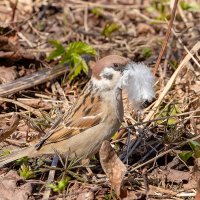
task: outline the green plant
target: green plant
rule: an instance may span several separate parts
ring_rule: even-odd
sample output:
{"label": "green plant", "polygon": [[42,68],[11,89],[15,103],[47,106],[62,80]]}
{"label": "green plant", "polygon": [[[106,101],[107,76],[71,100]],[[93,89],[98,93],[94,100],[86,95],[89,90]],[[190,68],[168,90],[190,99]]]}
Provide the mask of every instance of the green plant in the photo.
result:
{"label": "green plant", "polygon": [[[163,117],[169,116],[173,116],[178,114],[181,113],[180,109],[178,105],[179,104],[171,104],[167,106],[162,109],[157,115],[158,118]],[[177,123],[177,119],[176,118],[172,118],[172,117],[167,120],[167,125],[173,125]],[[163,120],[158,120],[157,123],[159,124],[163,122]]]}
{"label": "green plant", "polygon": [[34,171],[32,170],[30,166],[23,164],[22,164],[19,170],[20,177],[24,178],[26,180],[36,177],[36,175]]}
{"label": "green plant", "polygon": [[191,149],[190,151],[185,151],[180,153],[179,156],[184,162],[187,162],[189,158],[193,157],[194,158],[199,158],[200,156],[200,143],[199,143],[195,141],[191,141],[190,143],[189,141],[189,145]]}
{"label": "green plant", "polygon": [[95,7],[91,9],[91,11],[94,15],[98,16],[102,16],[103,10],[103,8],[99,7]]}
{"label": "green plant", "polygon": [[183,10],[191,11],[196,12],[200,12],[200,4],[196,2],[187,3],[189,2],[187,2],[182,0],[181,2],[180,0],[180,5]]}
{"label": "green plant", "polygon": [[120,27],[120,25],[116,23],[112,22],[113,23],[108,23],[105,25],[103,30],[101,34],[106,37],[110,37],[114,31],[115,32],[118,31]]}
{"label": "green plant", "polygon": [[169,63],[169,64],[174,71],[176,70],[178,66],[178,62],[174,60],[171,60]]}
{"label": "green plant", "polygon": [[143,47],[145,48],[142,48],[141,52],[142,50],[142,56],[145,58],[149,58],[152,54],[152,52],[151,48],[147,47]]}
{"label": "green plant", "polygon": [[155,14],[156,18],[156,20],[164,20],[169,18],[170,16],[169,4],[169,0],[153,0],[151,3],[151,4],[147,9],[148,12],[151,13]]}
{"label": "green plant", "polygon": [[28,157],[26,156],[21,158],[17,160],[16,161],[16,165],[20,165],[24,164],[25,166],[28,162]]}
{"label": "green plant", "polygon": [[49,61],[50,60],[60,57],[60,63],[63,64],[67,62],[70,64],[70,69],[69,80],[71,81],[83,71],[86,74],[88,74],[88,67],[85,61],[81,56],[85,54],[92,55],[96,55],[96,51],[89,45],[83,42],[78,41],[76,42],[69,43],[67,47],[65,48],[59,41],[53,40],[48,41],[55,47],[55,50],[51,52],[51,53],[48,57]]}
{"label": "green plant", "polygon": [[68,175],[66,178],[66,179],[58,181],[58,183],[56,184],[50,183],[52,184],[48,184],[48,187],[52,189],[54,192],[59,192],[57,193],[63,192],[71,179]]}
{"label": "green plant", "polygon": [[3,148],[1,153],[0,156],[1,157],[9,155],[11,152],[10,150]]}

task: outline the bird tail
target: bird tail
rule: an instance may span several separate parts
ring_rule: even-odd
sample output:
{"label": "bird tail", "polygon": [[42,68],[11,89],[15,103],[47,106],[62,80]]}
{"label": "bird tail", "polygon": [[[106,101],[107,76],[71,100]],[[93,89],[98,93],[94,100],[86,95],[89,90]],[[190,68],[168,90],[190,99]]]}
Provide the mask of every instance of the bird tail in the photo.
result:
{"label": "bird tail", "polygon": [[33,157],[34,157],[35,148],[34,146],[30,146],[19,150],[17,150],[6,156],[4,156],[0,157],[0,167],[2,167],[7,164],[11,162],[26,156]]}

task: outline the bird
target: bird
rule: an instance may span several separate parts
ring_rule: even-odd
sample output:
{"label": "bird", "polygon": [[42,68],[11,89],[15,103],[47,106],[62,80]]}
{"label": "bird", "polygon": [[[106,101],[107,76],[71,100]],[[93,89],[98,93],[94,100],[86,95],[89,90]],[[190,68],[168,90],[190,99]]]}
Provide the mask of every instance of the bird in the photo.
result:
{"label": "bird", "polygon": [[153,76],[149,68],[142,63],[138,64],[133,62],[129,59],[118,55],[108,55],[93,63],[91,80],[86,85],[76,102],[63,115],[54,125],[52,129],[38,142],[27,147],[17,150],[6,156],[0,157],[0,168],[7,164],[20,158],[27,156],[32,158],[44,155],[54,155],[57,151],[61,157],[66,157],[67,156],[71,159],[78,158],[82,159],[90,157],[99,151],[101,145],[104,140],[110,140],[120,127],[123,120],[124,112],[122,96],[122,90],[127,90],[129,98],[136,102],[138,108],[138,104],[142,105],[147,101],[152,101],[154,94],[153,86],[154,80]]}

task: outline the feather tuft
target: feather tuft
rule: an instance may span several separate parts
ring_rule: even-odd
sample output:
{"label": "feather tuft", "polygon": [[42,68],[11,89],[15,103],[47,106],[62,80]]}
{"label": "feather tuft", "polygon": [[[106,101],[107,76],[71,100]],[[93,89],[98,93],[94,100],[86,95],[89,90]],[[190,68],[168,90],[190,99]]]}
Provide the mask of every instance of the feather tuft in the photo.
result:
{"label": "feather tuft", "polygon": [[130,62],[131,63],[127,64],[126,68],[124,71],[121,81],[121,87],[127,90],[129,100],[132,101],[135,110],[139,110],[146,101],[151,102],[154,97],[154,87],[153,89],[154,81],[154,77],[150,70],[146,65],[142,63],[138,63]]}

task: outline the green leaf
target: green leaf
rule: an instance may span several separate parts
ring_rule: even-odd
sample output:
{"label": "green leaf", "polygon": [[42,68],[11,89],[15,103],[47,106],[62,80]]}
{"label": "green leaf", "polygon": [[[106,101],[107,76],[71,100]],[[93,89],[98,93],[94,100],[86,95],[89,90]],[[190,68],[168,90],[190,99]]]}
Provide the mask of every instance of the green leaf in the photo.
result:
{"label": "green leaf", "polygon": [[33,178],[37,177],[36,176],[34,172],[35,171],[32,171],[31,167],[27,165],[23,164],[22,164],[19,170],[19,172],[20,176],[24,178],[25,180]]}
{"label": "green leaf", "polygon": [[83,71],[86,74],[88,74],[88,67],[85,61],[81,56],[85,54],[92,55],[96,55],[96,52],[94,48],[93,48],[89,45],[83,42],[79,41],[73,42],[69,44],[68,45],[65,50],[64,48],[60,43],[60,42],[53,40],[50,41],[50,42],[56,49],[49,55],[49,59],[53,59],[59,56],[61,56],[61,58],[60,63],[63,64],[67,62],[69,62],[71,71],[70,70],[69,79],[71,81]]}
{"label": "green leaf", "polygon": [[[159,119],[159,117],[163,118],[161,117],[171,116],[175,116],[180,113],[181,113],[179,106],[176,104],[171,104],[169,105],[162,110],[157,116]],[[173,117],[171,118],[169,118],[167,122],[168,125],[173,125],[177,123],[177,119]],[[163,122],[163,120],[158,120],[157,123],[159,124]]]}
{"label": "green leaf", "polygon": [[71,72],[69,78],[71,82],[76,76],[77,76],[81,73],[82,69],[87,75],[88,71],[88,68],[86,63],[83,58],[79,55],[74,53],[73,55],[72,53],[71,64],[71,68],[72,74]]}
{"label": "green leaf", "polygon": [[27,164],[28,162],[28,157],[26,156],[21,158],[17,160],[16,161],[16,165],[18,165]]}
{"label": "green leaf", "polygon": [[98,16],[102,16],[103,10],[103,8],[99,7],[95,7],[91,9],[91,11],[94,15]]}
{"label": "green leaf", "polygon": [[71,179],[68,175],[66,178],[66,179],[58,181],[58,184],[53,184],[53,183],[46,185],[50,188],[53,189],[54,192],[63,192]]}
{"label": "green leaf", "polygon": [[145,47],[142,49],[142,53],[143,57],[148,58],[152,55],[152,51],[151,48],[147,47]]}
{"label": "green leaf", "polygon": [[161,21],[165,20],[167,17],[167,19],[170,18],[169,0],[161,0],[159,1],[152,1],[150,5],[146,10],[150,13],[154,15],[152,16],[155,16],[155,19]]}
{"label": "green leaf", "polygon": [[188,159],[192,157],[193,153],[192,151],[187,151],[189,152],[183,152],[179,154],[179,157],[185,162],[187,162]]}
{"label": "green leaf", "polygon": [[65,180],[62,180],[58,182],[58,187],[60,191],[64,191],[64,190],[68,184],[71,179],[68,175]]}
{"label": "green leaf", "polygon": [[57,185],[56,185],[52,183],[50,184],[48,184],[47,187],[51,188],[54,192],[58,192],[59,191]]}
{"label": "green leaf", "polygon": [[51,60],[58,57],[63,55],[65,53],[65,49],[59,41],[53,40],[49,40],[49,43],[52,44],[55,48],[55,50],[51,52],[49,56],[48,57],[49,60]]}
{"label": "green leaf", "polygon": [[92,55],[96,55],[96,51],[89,45],[85,43],[80,41],[75,41],[77,42],[73,42],[68,45],[66,49],[66,55],[69,57],[73,54],[75,53],[80,55],[87,54]]}
{"label": "green leaf", "polygon": [[174,60],[171,60],[169,63],[171,67],[174,71],[176,70],[178,66],[178,62]]}
{"label": "green leaf", "polygon": [[[170,107],[169,115],[172,116],[176,115],[180,113],[180,110],[178,105],[174,104],[175,105],[172,105],[171,109]],[[177,123],[177,122],[176,118],[169,118],[168,121],[168,125],[172,125]]]}
{"label": "green leaf", "polygon": [[200,143],[199,143],[195,141],[191,141],[189,144],[192,150],[195,151],[196,148],[199,147],[200,147]]}
{"label": "green leaf", "polygon": [[120,27],[120,25],[116,23],[112,22],[114,23],[107,23],[104,28],[101,34],[106,37],[110,37],[112,33],[118,31]]}
{"label": "green leaf", "polygon": [[1,153],[0,156],[1,157],[9,155],[11,152],[11,151],[5,148],[3,148]]}
{"label": "green leaf", "polygon": [[191,141],[189,144],[191,148],[194,153],[194,157],[196,158],[199,158],[200,156],[200,143],[199,143],[195,141]]}
{"label": "green leaf", "polygon": [[180,5],[183,10],[186,10],[194,12],[200,12],[200,4],[196,2],[187,3],[186,1],[180,1]]}

